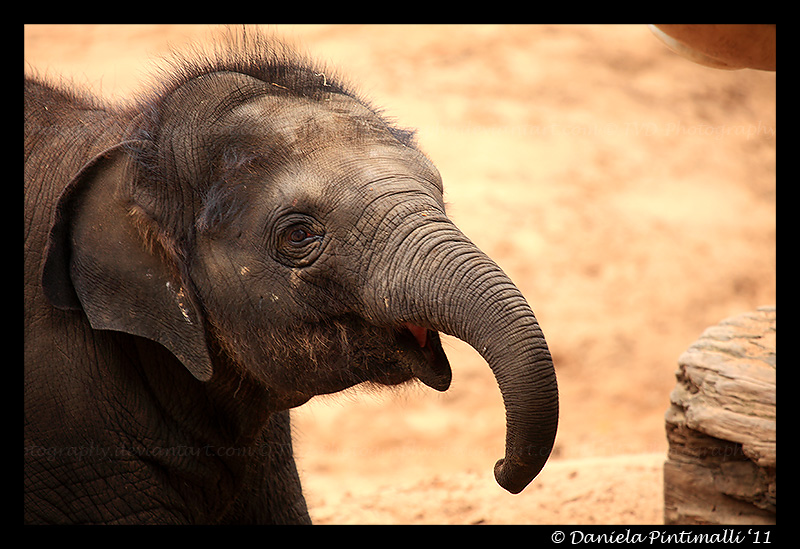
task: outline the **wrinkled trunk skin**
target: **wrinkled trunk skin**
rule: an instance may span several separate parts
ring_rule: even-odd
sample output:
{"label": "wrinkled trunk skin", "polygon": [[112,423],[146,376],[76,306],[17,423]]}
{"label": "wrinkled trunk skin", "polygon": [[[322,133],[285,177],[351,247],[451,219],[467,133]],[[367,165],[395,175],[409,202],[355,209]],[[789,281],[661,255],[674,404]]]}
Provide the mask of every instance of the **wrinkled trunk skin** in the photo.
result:
{"label": "wrinkled trunk skin", "polygon": [[378,305],[370,314],[380,319],[405,322],[454,336],[468,343],[480,353],[493,371],[504,400],[507,424],[505,456],[495,464],[495,476],[498,483],[511,493],[519,493],[531,482],[543,467],[553,447],[558,421],[558,394],[556,376],[546,341],[533,312],[520,292],[503,271],[456,228],[445,216],[412,229],[392,232],[405,236],[396,257],[407,261],[396,261],[394,270],[376,278],[381,281],[368,301]]}

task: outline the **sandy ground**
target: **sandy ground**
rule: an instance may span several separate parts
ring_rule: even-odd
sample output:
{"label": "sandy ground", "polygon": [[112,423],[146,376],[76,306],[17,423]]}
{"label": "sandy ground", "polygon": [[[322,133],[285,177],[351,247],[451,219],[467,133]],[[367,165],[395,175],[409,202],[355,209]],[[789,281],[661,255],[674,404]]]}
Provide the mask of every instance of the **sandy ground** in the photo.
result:
{"label": "sandy ground", "polygon": [[[449,212],[458,225],[511,276],[531,303],[550,344],[559,379],[561,399],[560,428],[553,457],[535,482],[521,495],[511,496],[496,485],[490,472],[504,445],[504,410],[491,371],[473,349],[450,337],[444,343],[455,373],[451,389],[442,395],[420,385],[369,393],[359,389],[313,400],[295,412],[296,453],[312,516],[317,523],[505,523],[628,524],[662,522],[662,466],[667,447],[663,424],[678,357],[708,324],[776,301],[776,73],[713,70],[694,65],[670,52],[643,26],[312,26],[270,26],[273,31],[338,69],[402,125],[417,128],[420,143],[443,175]],[[145,25],[129,27],[25,27],[25,63],[45,74],[65,74],[105,95],[123,97],[140,87],[154,61],[171,47],[209,36],[207,27]]]}

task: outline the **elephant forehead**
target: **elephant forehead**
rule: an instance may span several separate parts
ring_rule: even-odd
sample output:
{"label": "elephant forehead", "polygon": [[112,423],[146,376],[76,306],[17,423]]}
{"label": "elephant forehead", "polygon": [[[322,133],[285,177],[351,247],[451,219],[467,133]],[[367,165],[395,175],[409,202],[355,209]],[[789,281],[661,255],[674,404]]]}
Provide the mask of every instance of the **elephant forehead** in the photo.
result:
{"label": "elephant forehead", "polygon": [[328,202],[352,203],[367,197],[371,200],[384,195],[402,194],[408,192],[430,196],[440,202],[442,193],[441,178],[433,165],[418,151],[396,144],[388,145],[371,142],[360,142],[340,146],[334,143],[312,151],[295,164],[286,166],[279,177],[278,188],[285,198],[293,200],[299,196],[317,196]]}
{"label": "elephant forehead", "polygon": [[284,172],[290,175],[287,179],[296,181],[301,188],[296,190],[327,190],[332,185],[338,187],[355,186],[391,178],[404,177],[428,182],[441,191],[441,183],[438,173],[429,160],[414,147],[398,140],[380,116],[352,97],[331,93],[325,101],[301,97],[261,96],[240,105],[231,112],[233,132],[237,137],[230,141],[234,147],[253,148],[255,153],[266,161],[264,167],[273,173]]}

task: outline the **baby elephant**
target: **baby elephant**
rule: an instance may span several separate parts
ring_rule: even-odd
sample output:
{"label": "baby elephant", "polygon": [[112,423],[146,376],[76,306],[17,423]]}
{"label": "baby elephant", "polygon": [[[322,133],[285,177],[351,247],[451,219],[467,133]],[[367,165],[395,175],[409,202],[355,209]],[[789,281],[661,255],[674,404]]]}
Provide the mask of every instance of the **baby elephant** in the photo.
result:
{"label": "baby elephant", "polygon": [[175,60],[162,83],[141,100],[122,107],[34,77],[25,80],[25,243],[24,516],[27,523],[304,523],[310,521],[293,458],[288,410],[320,394],[333,393],[364,382],[393,385],[416,379],[441,392],[449,387],[451,372],[438,332],[459,337],[480,352],[494,373],[506,405],[506,451],[494,468],[498,483],[518,494],[543,468],[554,443],[558,412],[557,385],[550,354],[532,310],[507,276],[457,229],[445,214],[441,177],[408,132],[392,126],[372,106],[327,73],[267,38],[241,32],[225,40],[212,55]]}

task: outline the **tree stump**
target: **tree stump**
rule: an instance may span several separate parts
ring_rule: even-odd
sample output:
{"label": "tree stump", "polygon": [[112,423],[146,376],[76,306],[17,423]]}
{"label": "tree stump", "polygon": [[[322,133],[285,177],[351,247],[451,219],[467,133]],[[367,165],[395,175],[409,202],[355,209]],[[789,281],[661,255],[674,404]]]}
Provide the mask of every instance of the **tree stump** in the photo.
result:
{"label": "tree stump", "polygon": [[776,307],[763,307],[756,311],[731,318],[707,329],[701,336],[679,359],[676,388],[670,394],[671,406],[665,415],[669,452],[664,467],[664,519],[666,524],[776,524]]}

